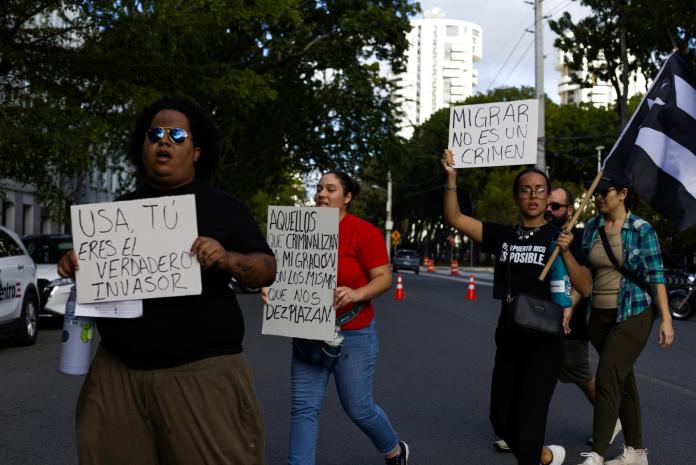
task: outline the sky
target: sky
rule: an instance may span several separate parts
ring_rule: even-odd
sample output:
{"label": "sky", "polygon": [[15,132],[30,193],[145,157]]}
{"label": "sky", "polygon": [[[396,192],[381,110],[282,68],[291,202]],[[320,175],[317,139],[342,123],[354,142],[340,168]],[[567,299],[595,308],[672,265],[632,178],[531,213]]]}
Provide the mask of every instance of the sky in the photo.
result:
{"label": "sky", "polygon": [[[469,21],[479,25],[483,30],[483,50],[481,60],[475,65],[479,72],[479,82],[473,91],[484,93],[490,88],[505,86],[535,86],[534,65],[534,35],[523,30],[534,28],[534,6],[523,0],[420,0],[422,12],[438,7],[444,12],[445,18]],[[543,35],[544,41],[544,89],[549,98],[558,103],[558,83],[560,79],[560,73],[554,69],[556,55],[553,43],[556,37],[545,20]],[[569,12],[574,20],[584,17],[590,12],[588,8],[580,6],[578,0],[543,0],[542,5],[542,13],[556,19],[565,11]]]}

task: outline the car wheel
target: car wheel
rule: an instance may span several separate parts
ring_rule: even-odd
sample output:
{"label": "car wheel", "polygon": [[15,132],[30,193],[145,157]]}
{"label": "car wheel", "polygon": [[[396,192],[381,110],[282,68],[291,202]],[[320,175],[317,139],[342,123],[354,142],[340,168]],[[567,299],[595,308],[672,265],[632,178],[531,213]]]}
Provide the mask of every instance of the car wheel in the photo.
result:
{"label": "car wheel", "polygon": [[32,345],[36,342],[38,331],[37,311],[38,311],[37,301],[35,297],[32,293],[28,293],[23,301],[21,314],[11,342],[15,345],[23,346]]}
{"label": "car wheel", "polygon": [[683,320],[688,318],[691,312],[691,305],[684,302],[689,293],[684,289],[674,289],[669,292],[669,300],[668,298],[670,312],[673,318],[679,320]]}
{"label": "car wheel", "polygon": [[419,274],[419,268],[416,268],[415,270],[415,274]]}

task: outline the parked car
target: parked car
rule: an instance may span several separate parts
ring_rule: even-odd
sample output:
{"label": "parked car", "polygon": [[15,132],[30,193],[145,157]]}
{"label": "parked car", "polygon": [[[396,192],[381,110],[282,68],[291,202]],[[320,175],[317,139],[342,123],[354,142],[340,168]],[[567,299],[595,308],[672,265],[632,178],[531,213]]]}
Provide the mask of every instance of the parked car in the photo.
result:
{"label": "parked car", "polygon": [[410,249],[397,249],[392,260],[392,268],[394,272],[405,269],[414,271],[417,275],[419,273],[420,257],[417,251]]}
{"label": "parked car", "polygon": [[37,268],[20,239],[13,231],[0,226],[0,333],[10,336],[12,345],[31,345],[35,343],[38,334],[37,315],[40,302],[37,281]]}
{"label": "parked car", "polygon": [[39,312],[56,315],[64,315],[66,306],[73,280],[59,277],[57,270],[57,263],[66,251],[73,248],[72,235],[64,234],[52,234],[50,235],[38,235],[24,236],[23,241],[27,250],[37,266],[37,281],[42,304]]}

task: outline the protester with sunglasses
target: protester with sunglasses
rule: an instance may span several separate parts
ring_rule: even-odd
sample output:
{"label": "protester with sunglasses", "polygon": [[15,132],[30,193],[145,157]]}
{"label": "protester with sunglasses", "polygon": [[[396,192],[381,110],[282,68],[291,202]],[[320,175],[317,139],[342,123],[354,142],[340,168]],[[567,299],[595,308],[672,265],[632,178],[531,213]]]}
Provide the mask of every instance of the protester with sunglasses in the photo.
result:
{"label": "protester with sunglasses", "polygon": [[[385,456],[386,465],[407,465],[410,453],[408,445],[400,440],[384,411],[373,401],[372,385],[379,347],[372,300],[389,290],[392,280],[389,259],[382,234],[375,226],[349,213],[349,206],[360,191],[360,184],[344,171],[336,170],[323,174],[317,185],[314,199],[317,207],[337,208],[339,213],[337,284],[334,294],[334,305],[340,327],[341,346],[339,359],[330,367],[305,361],[294,344],[291,369],[292,393],[288,465],[314,465],[316,461],[316,449],[319,424],[319,416],[329,379],[333,375],[339,399],[344,410],[350,418]],[[267,289],[262,289],[262,300],[268,304]]]}
{"label": "protester with sunglasses", "polygon": [[[263,465],[265,443],[262,421],[253,386],[249,364],[242,352],[243,318],[234,293],[229,286],[231,277],[252,288],[270,284],[275,276],[275,259],[250,211],[240,200],[207,184],[217,162],[219,135],[210,117],[192,102],[178,98],[167,98],[155,102],[140,114],[131,137],[130,156],[143,182],[140,188],[117,199],[124,200],[191,194],[195,195],[198,236],[190,248],[202,267],[202,295],[143,300],[143,316],[135,319],[98,319],[101,342],[81,391],[76,411],[76,438],[79,463],[83,465],[180,465],[201,464],[232,465]],[[78,264],[74,251],[70,251],[59,261],[58,270],[62,277],[73,276]]]}
{"label": "protester with sunglasses", "polygon": [[[566,337],[564,364],[559,379],[562,383],[574,383],[579,387],[589,401],[594,405],[596,395],[595,380],[589,361],[589,332],[587,326],[587,298],[591,291],[591,278],[589,270],[590,264],[581,247],[582,235],[581,231],[574,227],[571,235],[559,238],[559,244],[563,253],[563,257],[569,269],[574,266],[573,261],[583,268],[586,279],[583,283],[572,282],[574,288],[582,293],[582,298],[574,302],[574,311],[570,323],[571,332]],[[562,187],[557,187],[551,191],[546,213],[546,219],[559,227],[564,227],[574,215],[574,198],[571,192]],[[612,443],[621,430],[621,423],[617,420],[610,441]],[[591,438],[587,443],[592,444]],[[569,245],[565,242],[570,239]]]}
{"label": "protester with sunglasses", "polygon": [[482,245],[482,251],[495,254],[493,297],[501,300],[501,312],[495,334],[496,352],[492,378],[490,416],[494,432],[507,443],[517,459],[517,465],[562,464],[565,457],[565,448],[555,445],[544,446],[544,441],[548,408],[562,367],[564,342],[563,334],[540,334],[519,326],[513,321],[510,311],[509,298],[524,293],[543,299],[557,301],[563,308],[563,328],[567,332],[572,309],[570,281],[562,258],[555,260],[549,276],[554,276],[554,282],[548,277],[542,281],[538,279],[552,251],[559,229],[544,220],[550,185],[547,175],[536,169],[528,169],[517,174],[512,187],[512,193],[519,212],[519,225],[503,225],[485,222],[463,214],[459,208],[453,152],[445,150],[442,161],[446,176],[444,199],[444,216],[447,223]]}
{"label": "protester with sunglasses", "polygon": [[[582,465],[648,465],[647,452],[643,445],[639,399],[633,366],[646,344],[651,331],[654,318],[659,313],[661,320],[658,343],[663,348],[670,347],[675,337],[668,305],[660,247],[654,228],[647,222],[630,211],[632,194],[630,183],[624,176],[605,172],[596,187],[595,198],[598,215],[589,221],[583,234],[582,247],[589,259],[594,277],[590,305],[589,330],[592,343],[600,356],[596,374],[596,395],[593,425],[593,443],[591,452],[581,454],[585,459]],[[609,447],[617,418],[621,420],[625,441],[624,453],[613,460],[604,463],[604,456]]]}

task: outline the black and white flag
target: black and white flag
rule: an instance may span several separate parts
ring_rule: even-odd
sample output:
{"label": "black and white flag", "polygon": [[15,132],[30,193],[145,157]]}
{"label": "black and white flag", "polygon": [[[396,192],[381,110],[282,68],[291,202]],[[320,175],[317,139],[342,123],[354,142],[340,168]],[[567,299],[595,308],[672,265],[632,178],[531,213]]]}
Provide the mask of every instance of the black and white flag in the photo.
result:
{"label": "black and white flag", "polygon": [[640,105],[616,142],[604,163],[604,170],[626,176],[631,182],[637,194],[681,230],[696,224],[696,74],[678,54],[673,53],[664,64]]}

